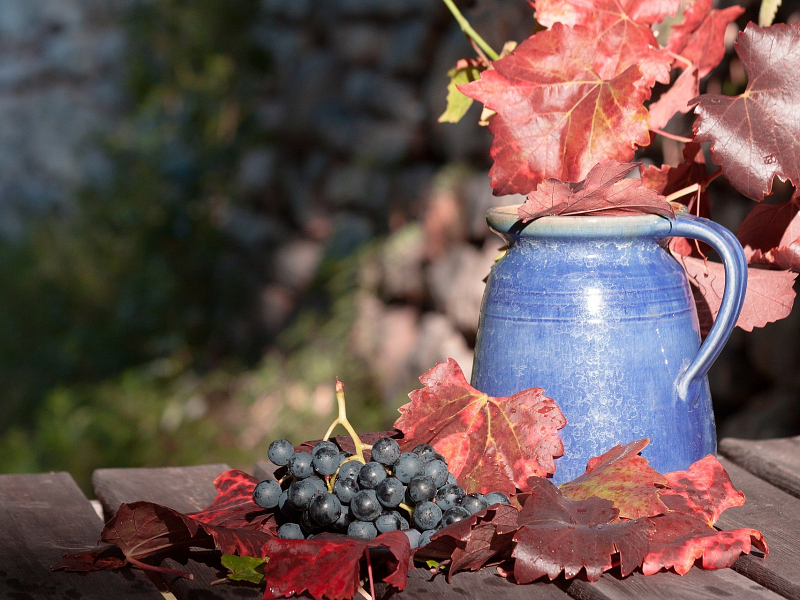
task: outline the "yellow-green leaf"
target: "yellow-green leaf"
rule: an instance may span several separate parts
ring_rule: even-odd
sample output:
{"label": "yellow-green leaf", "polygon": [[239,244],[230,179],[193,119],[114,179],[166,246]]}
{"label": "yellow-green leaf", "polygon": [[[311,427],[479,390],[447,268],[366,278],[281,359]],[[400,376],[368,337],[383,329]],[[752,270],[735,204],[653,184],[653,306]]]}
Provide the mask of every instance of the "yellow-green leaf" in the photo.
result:
{"label": "yellow-green leaf", "polygon": [[462,68],[455,68],[449,71],[450,83],[448,84],[447,107],[444,113],[439,117],[438,122],[458,123],[474,101],[460,92],[456,86],[468,83],[479,79],[481,69],[476,66],[470,65]]}
{"label": "yellow-green leaf", "polygon": [[264,577],[264,566],[267,562],[262,559],[251,557],[226,554],[221,557],[222,565],[232,572],[228,575],[228,579],[235,581],[245,581],[260,585]]}

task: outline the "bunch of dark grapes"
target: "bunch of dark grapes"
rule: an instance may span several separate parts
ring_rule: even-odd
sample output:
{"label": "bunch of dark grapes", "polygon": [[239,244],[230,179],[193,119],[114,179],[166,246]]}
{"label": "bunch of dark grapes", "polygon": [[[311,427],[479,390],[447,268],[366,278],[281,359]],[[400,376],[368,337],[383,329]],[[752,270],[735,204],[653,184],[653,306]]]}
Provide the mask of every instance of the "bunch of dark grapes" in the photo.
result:
{"label": "bunch of dark grapes", "polygon": [[319,442],[310,453],[296,452],[288,440],[276,440],[269,446],[268,457],[276,465],[288,468],[282,484],[272,480],[264,480],[257,485],[253,494],[254,501],[263,508],[274,510],[279,524],[278,537],[286,539],[308,539],[321,532],[336,532],[363,539],[371,539],[382,533],[397,530],[405,531],[413,548],[427,544],[433,534],[443,527],[457,522],[493,504],[509,502],[509,498],[498,491],[487,494],[467,494],[449,471],[445,458],[428,444],[419,445],[411,452],[402,453],[396,441],[391,438],[381,438],[373,444],[371,461],[364,464],[329,441]]}

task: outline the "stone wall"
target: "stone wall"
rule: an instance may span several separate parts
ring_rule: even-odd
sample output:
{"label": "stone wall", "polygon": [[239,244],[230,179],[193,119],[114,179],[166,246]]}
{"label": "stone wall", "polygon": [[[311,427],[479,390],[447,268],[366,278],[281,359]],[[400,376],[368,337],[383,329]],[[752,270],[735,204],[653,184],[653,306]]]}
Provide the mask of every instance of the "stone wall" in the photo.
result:
{"label": "stone wall", "polygon": [[124,102],[122,81],[125,40],[119,24],[120,14],[132,0],[0,0],[0,235],[16,237],[21,234],[30,218],[54,206],[68,206],[71,194],[82,185],[100,183],[109,176],[109,166],[96,140],[96,134],[107,129],[120,113]]}

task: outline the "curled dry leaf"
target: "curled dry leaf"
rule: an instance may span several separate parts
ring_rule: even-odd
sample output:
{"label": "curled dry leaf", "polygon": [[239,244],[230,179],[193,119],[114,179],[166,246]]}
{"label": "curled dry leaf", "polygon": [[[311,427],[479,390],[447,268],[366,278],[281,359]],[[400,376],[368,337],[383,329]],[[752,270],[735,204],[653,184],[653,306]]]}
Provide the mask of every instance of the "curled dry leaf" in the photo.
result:
{"label": "curled dry leaf", "polygon": [[[793,285],[798,274],[790,271],[778,271],[750,268],[748,272],[748,280],[744,304],[736,325],[747,331],[784,318],[791,312],[795,296]],[[722,264],[687,256],[675,256],[684,267],[694,292],[698,310],[701,332],[707,334],[719,310],[725,283],[724,268]]]}
{"label": "curled dry leaf", "polygon": [[651,575],[663,569],[673,568],[677,574],[684,575],[689,571],[697,559],[702,559],[702,566],[706,569],[716,569],[730,567],[742,553],[750,553],[752,546],[768,554],[768,547],[761,532],[751,529],[740,529],[725,531],[719,531],[693,516],[679,513],[670,513],[649,520],[654,525],[655,529],[650,540],[650,548],[642,564],[642,570],[645,575]]}
{"label": "curled dry leaf", "polygon": [[430,443],[447,459],[449,467],[461,486],[470,492],[500,491],[512,496],[532,476],[544,476],[555,472],[554,458],[563,455],[563,445],[557,433],[566,423],[565,418],[553,400],[545,396],[541,388],[532,388],[507,397],[495,398],[482,393],[470,385],[455,360],[450,359],[445,363],[439,363],[419,379],[425,386],[408,394],[412,401],[398,409],[402,414],[394,426],[405,434],[400,446],[410,449],[421,443]]}
{"label": "curled dry leaf", "polygon": [[634,65],[611,77],[605,78],[598,73],[596,64],[602,53],[595,45],[593,32],[581,26],[568,27],[556,22],[550,30],[540,31],[518,46],[512,54],[493,63],[493,69],[485,71],[478,81],[459,86],[459,90],[497,112],[488,125],[494,137],[491,153],[494,163],[490,172],[494,194],[499,195],[515,193],[528,194],[545,178],[556,178],[565,181],[579,181],[598,163],[613,160],[627,161],[632,158],[636,147],[649,145],[648,116],[643,102],[649,97],[649,88],[642,85],[642,72]]}
{"label": "curled dry leaf", "polygon": [[736,51],[748,76],[747,88],[742,95],[732,97],[714,94],[701,95],[696,101],[697,118],[694,124],[695,140],[699,142],[712,141],[711,151],[714,162],[722,166],[728,179],[735,188],[748,197],[759,201],[772,192],[773,179],[789,180],[797,187],[800,182],[800,118],[800,78],[796,77],[796,65],[800,64],[800,23],[789,25],[778,24],[767,28],[760,28],[751,23],[738,36]]}
{"label": "curled dry leaf", "polygon": [[514,533],[518,527],[519,510],[510,504],[495,504],[463,520],[443,528],[433,536],[430,543],[416,551],[414,559],[421,560],[431,559],[440,561],[450,559],[447,577],[448,583],[456,572],[467,570],[477,570],[492,562],[496,562],[510,557]]}
{"label": "curled dry leaf", "polygon": [[638,454],[650,442],[647,438],[623,445],[616,445],[604,454],[589,461],[584,475],[561,485],[560,489],[564,496],[573,500],[583,500],[593,496],[610,500],[619,512],[621,518],[635,519],[640,517],[662,514],[668,510],[659,497],[658,488],[667,484],[667,479],[650,466],[647,460]]}
{"label": "curled dry leaf", "polygon": [[729,508],[743,505],[745,501],[744,493],[735,489],[727,473],[715,456],[709,455],[689,466],[689,470],[672,472],[665,474],[669,487],[659,493],[664,504],[672,511],[694,516],[703,520],[710,526],[714,525],[722,513]]}
{"label": "curled dry leaf", "polygon": [[585,180],[577,183],[564,183],[554,179],[550,179],[540,184],[537,189],[529,194],[527,200],[518,210],[518,216],[523,222],[550,215],[588,215],[601,214],[610,216],[649,213],[657,214],[674,219],[674,211],[671,205],[657,192],[642,185],[641,179],[625,177],[638,167],[640,163],[624,163],[610,161],[596,165],[591,169]]}

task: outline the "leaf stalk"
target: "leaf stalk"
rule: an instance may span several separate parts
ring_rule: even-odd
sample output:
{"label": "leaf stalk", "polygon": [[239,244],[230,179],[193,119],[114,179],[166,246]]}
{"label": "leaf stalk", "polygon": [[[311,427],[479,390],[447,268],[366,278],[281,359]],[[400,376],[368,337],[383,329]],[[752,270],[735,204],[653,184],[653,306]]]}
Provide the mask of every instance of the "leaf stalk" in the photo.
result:
{"label": "leaf stalk", "polygon": [[494,61],[498,60],[499,56],[488,44],[471,26],[467,20],[455,5],[453,0],[443,0],[445,4],[452,14],[458,23],[462,31],[479,46],[488,57],[490,59]]}

